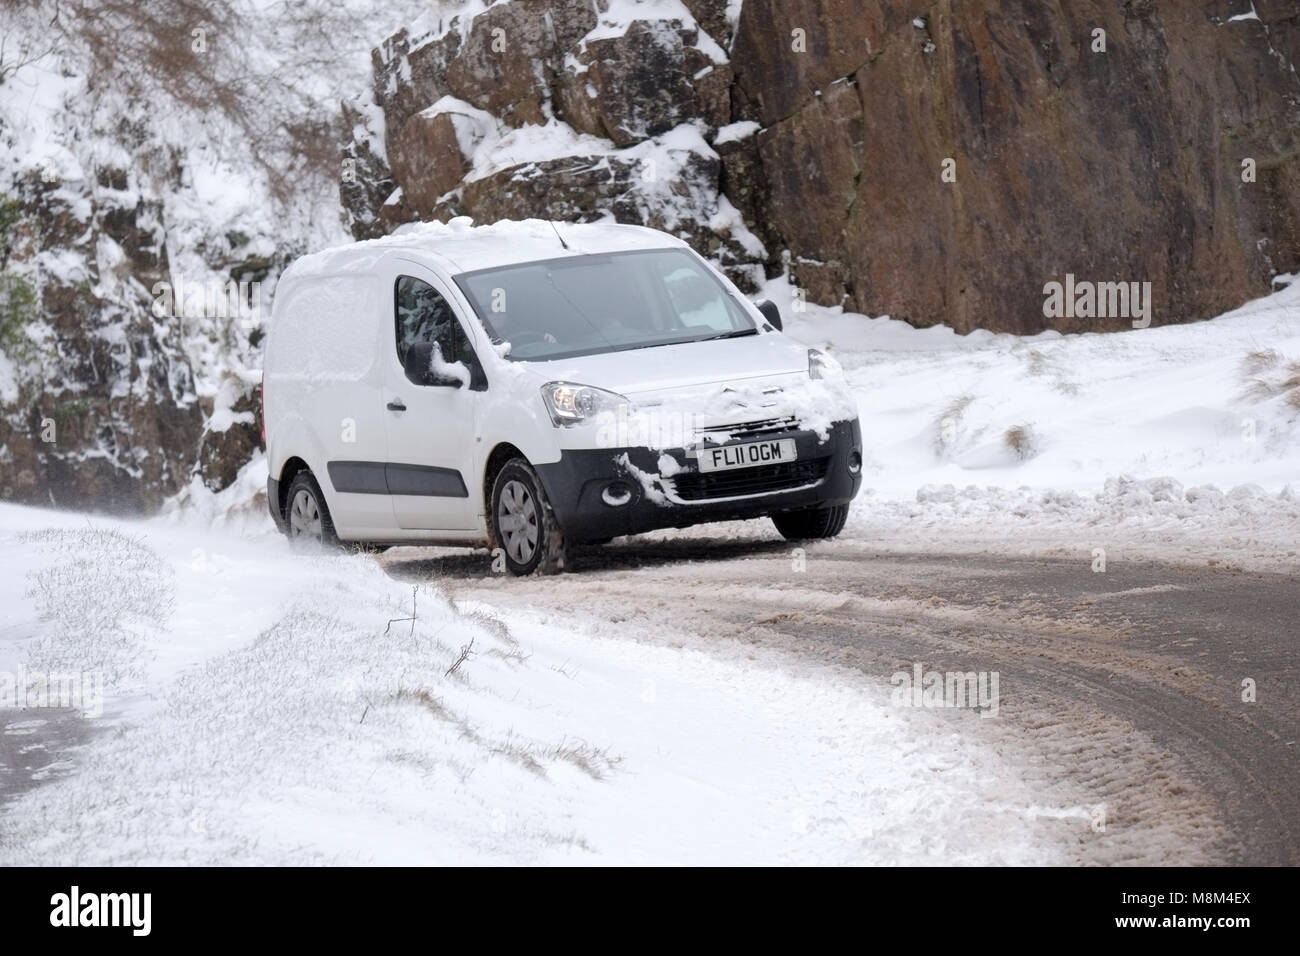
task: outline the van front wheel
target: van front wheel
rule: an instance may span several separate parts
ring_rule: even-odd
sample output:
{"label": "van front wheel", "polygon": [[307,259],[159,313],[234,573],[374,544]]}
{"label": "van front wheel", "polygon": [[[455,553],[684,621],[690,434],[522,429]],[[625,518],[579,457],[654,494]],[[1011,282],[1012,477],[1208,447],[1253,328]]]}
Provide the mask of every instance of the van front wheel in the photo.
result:
{"label": "van front wheel", "polygon": [[524,458],[514,458],[507,462],[497,474],[493,483],[491,507],[493,546],[502,549],[507,569],[514,575],[527,575],[535,571],[545,574],[564,570],[566,556],[564,539],[536,472]]}
{"label": "van front wheel", "polygon": [[847,504],[829,507],[776,513],[771,516],[779,533],[788,540],[800,540],[834,538],[844,529],[849,509]]}

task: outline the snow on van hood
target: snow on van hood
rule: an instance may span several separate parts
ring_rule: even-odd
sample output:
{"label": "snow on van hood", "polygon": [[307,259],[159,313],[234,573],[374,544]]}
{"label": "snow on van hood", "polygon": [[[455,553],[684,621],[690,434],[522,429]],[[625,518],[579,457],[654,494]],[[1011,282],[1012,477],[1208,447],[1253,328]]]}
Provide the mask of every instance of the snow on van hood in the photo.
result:
{"label": "snow on van hood", "polygon": [[562,359],[554,361],[519,363],[547,381],[569,381],[603,388],[634,398],[668,394],[686,387],[716,383],[722,384],[794,374],[808,375],[808,349],[781,334],[760,334],[753,336],[643,348]]}

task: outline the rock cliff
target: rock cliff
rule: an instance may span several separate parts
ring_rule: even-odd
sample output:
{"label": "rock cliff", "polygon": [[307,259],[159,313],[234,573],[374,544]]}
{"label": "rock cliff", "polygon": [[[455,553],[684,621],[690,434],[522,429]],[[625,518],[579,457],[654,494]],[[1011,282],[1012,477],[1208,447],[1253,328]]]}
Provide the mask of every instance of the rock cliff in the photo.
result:
{"label": "rock cliff", "polygon": [[[1129,316],[1044,316],[1044,284],[1069,274],[1091,282],[1150,282],[1154,324],[1205,318],[1269,290],[1272,275],[1300,267],[1300,7],[1282,0],[1136,0],[908,2],[904,0],[746,0],[738,12],[725,2],[552,4],[512,0],[481,13],[398,32],[374,52],[375,98],[384,118],[385,175],[399,190],[376,208],[349,203],[352,220],[388,227],[415,218],[532,216],[585,219],[606,215],[677,231],[742,277],[777,271],[786,250],[794,278],[812,300],[913,322],[1028,333],[1129,327]],[[655,171],[669,181],[644,182],[646,159],[665,153],[679,158]]]}

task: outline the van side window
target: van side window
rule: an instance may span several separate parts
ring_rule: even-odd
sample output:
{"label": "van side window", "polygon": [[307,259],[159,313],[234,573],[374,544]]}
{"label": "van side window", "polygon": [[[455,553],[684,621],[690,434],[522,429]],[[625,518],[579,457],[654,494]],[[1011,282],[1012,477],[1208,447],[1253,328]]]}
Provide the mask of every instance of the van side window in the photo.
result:
{"label": "van side window", "polygon": [[464,332],[451,307],[440,293],[425,281],[409,276],[399,276],[396,283],[395,308],[396,324],[396,348],[399,362],[405,365],[407,352],[411,345],[422,343],[438,343],[444,362],[464,362],[472,367],[474,363],[473,351]]}

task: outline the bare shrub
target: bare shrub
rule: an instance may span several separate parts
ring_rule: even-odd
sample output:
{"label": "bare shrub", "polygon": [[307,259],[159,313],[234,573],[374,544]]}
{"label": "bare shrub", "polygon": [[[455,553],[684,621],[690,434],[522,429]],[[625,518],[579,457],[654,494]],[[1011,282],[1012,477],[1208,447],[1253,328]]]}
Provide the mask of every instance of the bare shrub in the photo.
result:
{"label": "bare shrub", "polygon": [[470,659],[473,655],[473,648],[475,640],[472,636],[470,641],[461,647],[459,654],[456,659],[452,664],[445,672],[444,677],[450,677],[457,674],[460,667]]}
{"label": "bare shrub", "polygon": [[16,2],[11,1],[1,8],[3,14],[0,18],[0,86],[19,70],[31,63],[38,61],[56,48],[56,42],[42,29],[41,4]]}
{"label": "bare shrub", "polygon": [[[306,64],[274,62],[258,56],[259,29],[246,6],[227,0],[44,0],[40,5],[52,9],[51,29],[66,50],[80,52],[89,58],[96,87],[127,98],[142,107],[156,109],[161,104],[189,113],[206,126],[218,155],[237,155],[261,170],[273,200],[288,204],[307,178],[335,179],[341,155],[339,129],[294,79]],[[328,75],[328,64],[318,63],[314,67]]]}

